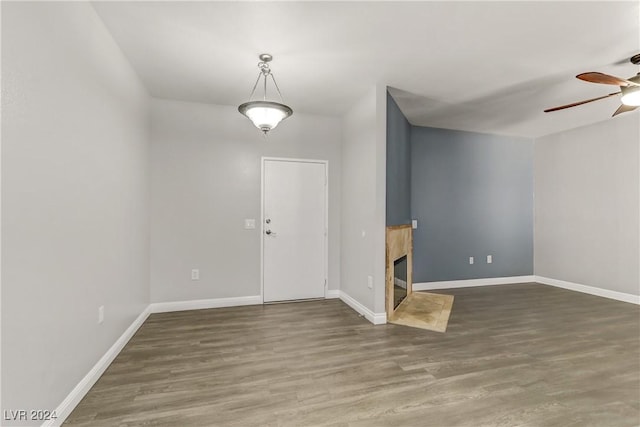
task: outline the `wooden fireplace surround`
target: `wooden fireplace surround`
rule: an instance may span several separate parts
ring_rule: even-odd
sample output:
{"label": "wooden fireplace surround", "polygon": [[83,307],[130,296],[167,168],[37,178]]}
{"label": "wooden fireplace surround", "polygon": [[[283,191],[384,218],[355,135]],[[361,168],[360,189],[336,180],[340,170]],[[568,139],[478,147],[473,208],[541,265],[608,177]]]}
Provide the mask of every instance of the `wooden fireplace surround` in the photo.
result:
{"label": "wooden fireplace surround", "polygon": [[413,251],[412,230],[412,225],[399,225],[395,226],[386,226],[386,287],[385,291],[387,320],[391,319],[394,313],[394,262],[398,259],[406,255],[407,259],[407,293],[405,300],[412,292],[412,255]]}

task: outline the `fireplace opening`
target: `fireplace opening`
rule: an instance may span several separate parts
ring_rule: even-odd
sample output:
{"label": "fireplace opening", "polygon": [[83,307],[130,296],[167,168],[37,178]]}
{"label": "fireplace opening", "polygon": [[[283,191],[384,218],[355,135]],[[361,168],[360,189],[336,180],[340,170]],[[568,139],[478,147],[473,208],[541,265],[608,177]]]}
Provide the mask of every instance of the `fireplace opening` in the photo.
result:
{"label": "fireplace opening", "polygon": [[393,278],[393,287],[394,309],[406,298],[407,294],[407,257],[406,255],[399,258],[394,261]]}

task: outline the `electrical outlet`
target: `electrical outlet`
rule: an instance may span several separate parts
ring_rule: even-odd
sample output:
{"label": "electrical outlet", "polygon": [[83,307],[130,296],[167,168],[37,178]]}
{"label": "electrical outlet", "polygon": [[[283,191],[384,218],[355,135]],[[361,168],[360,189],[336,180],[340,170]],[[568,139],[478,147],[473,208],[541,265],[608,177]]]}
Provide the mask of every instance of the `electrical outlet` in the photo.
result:
{"label": "electrical outlet", "polygon": [[373,289],[373,278],[372,276],[368,276],[367,279],[367,286],[369,289]]}
{"label": "electrical outlet", "polygon": [[491,264],[492,262],[492,255],[487,255],[487,264]]}
{"label": "electrical outlet", "polygon": [[474,264],[474,257],[469,257],[469,264],[472,265]]}
{"label": "electrical outlet", "polygon": [[104,306],[100,306],[98,309],[98,324],[102,324],[104,321]]}
{"label": "electrical outlet", "polygon": [[200,279],[199,270],[200,269],[192,269],[191,272],[191,280],[195,281]]}

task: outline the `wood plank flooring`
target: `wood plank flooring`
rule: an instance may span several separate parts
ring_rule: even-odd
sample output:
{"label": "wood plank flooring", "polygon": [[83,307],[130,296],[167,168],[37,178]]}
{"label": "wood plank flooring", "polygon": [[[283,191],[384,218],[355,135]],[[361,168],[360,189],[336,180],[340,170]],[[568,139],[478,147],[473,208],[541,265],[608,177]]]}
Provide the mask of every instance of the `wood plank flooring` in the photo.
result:
{"label": "wood plank flooring", "polygon": [[537,284],[519,284],[438,291],[456,296],[446,334],[395,325],[374,326],[337,300],[153,314],[146,322],[70,416],[64,425],[77,426],[389,426],[640,426],[640,307],[633,305]]}

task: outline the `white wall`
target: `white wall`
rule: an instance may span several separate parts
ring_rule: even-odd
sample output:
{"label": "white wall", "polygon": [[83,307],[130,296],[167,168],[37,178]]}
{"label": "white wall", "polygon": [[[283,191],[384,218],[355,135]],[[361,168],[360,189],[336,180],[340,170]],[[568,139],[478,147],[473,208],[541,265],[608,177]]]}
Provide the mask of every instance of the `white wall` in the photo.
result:
{"label": "white wall", "polygon": [[[348,111],[343,120],[342,173],[343,182],[342,201],[342,227],[341,290],[374,313],[384,313],[385,243],[386,140],[386,88],[375,86]],[[368,289],[367,284],[368,275],[374,278],[374,289]]]}
{"label": "white wall", "polygon": [[387,86],[382,84],[377,84],[375,88],[376,100],[376,158],[375,165],[376,169],[375,184],[375,209],[374,226],[375,236],[373,260],[374,260],[374,308],[376,313],[386,313],[386,232],[386,168],[387,158],[386,154],[387,146]]}
{"label": "white wall", "polygon": [[[148,96],[136,76],[89,3],[10,3],[2,3],[2,391],[2,409],[55,409],[68,394],[148,304]],[[98,325],[98,308],[105,305],[105,322]]]}
{"label": "white wall", "polygon": [[639,156],[640,134],[640,113],[628,113],[609,120],[541,138],[535,140],[535,184],[534,269],[536,275],[634,295],[640,295],[639,209],[640,177]]}
{"label": "white wall", "polygon": [[[260,295],[260,234],[261,156],[329,160],[329,289],[340,289],[340,264],[341,124],[340,119],[296,113],[271,132],[266,140],[248,119],[239,114],[236,107],[160,100],[152,100],[151,190],[151,294],[152,302],[164,302]],[[256,219],[256,230],[243,229],[245,217]],[[194,268],[200,269],[200,281],[191,281],[190,272]]]}

